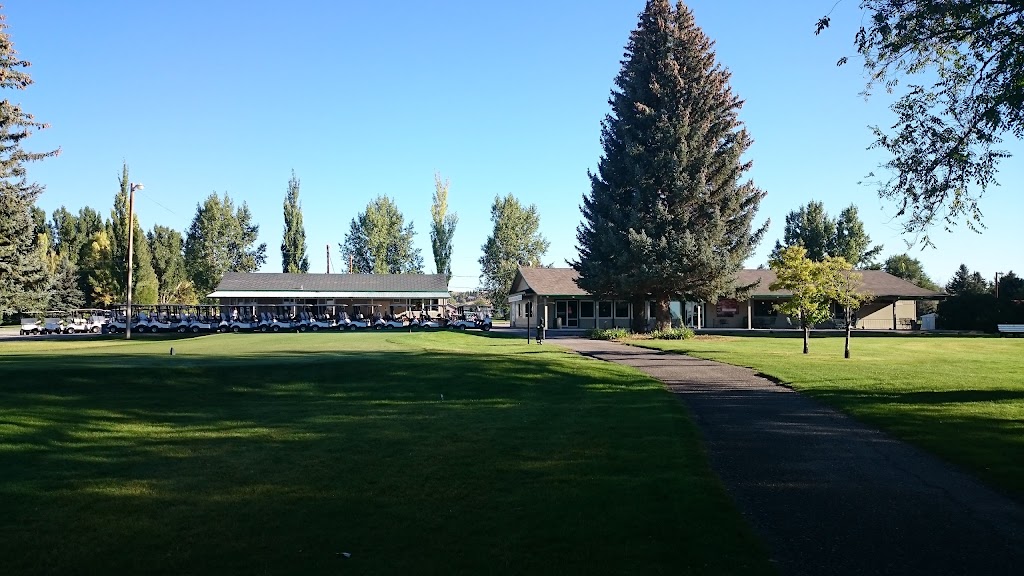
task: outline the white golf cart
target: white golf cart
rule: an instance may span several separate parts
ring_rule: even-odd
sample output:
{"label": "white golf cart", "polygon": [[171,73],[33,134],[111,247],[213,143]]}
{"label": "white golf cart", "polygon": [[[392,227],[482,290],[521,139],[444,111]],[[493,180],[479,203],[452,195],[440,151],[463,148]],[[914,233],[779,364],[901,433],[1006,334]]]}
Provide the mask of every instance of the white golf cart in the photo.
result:
{"label": "white golf cart", "polygon": [[65,333],[92,333],[97,334],[101,332],[107,321],[108,312],[100,309],[74,309],[69,312],[69,319],[65,328]]}
{"label": "white golf cart", "polygon": [[47,312],[42,324],[41,331],[42,334],[63,334],[66,326],[64,319],[66,313],[62,311],[54,311],[52,310]]}
{"label": "white golf cart", "polygon": [[315,308],[309,318],[308,328],[310,331],[317,332],[321,330],[328,330],[336,328],[337,324],[331,317],[323,307]]}
{"label": "white golf cart", "polygon": [[264,307],[261,312],[258,326],[259,332],[281,332],[282,330],[289,331],[295,329],[289,314],[284,307]]}
{"label": "white golf cart", "polygon": [[410,327],[416,329],[439,329],[447,327],[447,320],[442,317],[432,317],[424,315],[413,319],[410,323]]}
{"label": "white golf cart", "polygon": [[42,326],[40,319],[42,312],[30,312],[28,316],[21,318],[19,335],[39,335],[42,331]]}
{"label": "white golf cart", "polygon": [[474,329],[478,329],[489,332],[492,326],[492,322],[490,314],[486,314],[482,317],[471,312],[469,313],[465,312],[463,308],[459,306],[457,318],[449,325],[450,328],[459,330]]}
{"label": "white golf cart", "polygon": [[229,323],[229,330],[234,333],[238,333],[242,331],[254,331],[258,329],[260,322],[259,317],[254,307],[251,306],[242,308],[241,313],[237,308],[233,309]]}
{"label": "white golf cart", "polygon": [[357,314],[355,318],[350,317],[347,311],[343,310],[339,316],[337,327],[340,330],[346,330],[353,331],[359,329],[364,329],[368,328],[373,324],[370,320],[363,317],[361,313]]}

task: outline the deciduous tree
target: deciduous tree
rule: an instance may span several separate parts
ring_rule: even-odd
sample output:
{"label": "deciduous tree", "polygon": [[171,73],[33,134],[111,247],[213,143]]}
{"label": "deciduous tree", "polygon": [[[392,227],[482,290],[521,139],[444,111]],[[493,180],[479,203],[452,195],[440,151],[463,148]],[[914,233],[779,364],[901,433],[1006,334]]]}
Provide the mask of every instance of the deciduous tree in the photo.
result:
{"label": "deciduous tree", "polygon": [[890,256],[882,266],[883,271],[908,281],[920,287],[930,290],[939,291],[940,287],[932,281],[928,275],[924,271],[922,263],[917,259],[913,258],[906,254]]}
{"label": "deciduous tree", "polygon": [[183,239],[181,233],[171,228],[159,225],[155,225],[151,231],[147,234],[147,238],[152,256],[154,270],[158,279],[159,293],[159,302],[180,302],[173,297],[180,284],[187,280],[183,250]]}
{"label": "deciduous tree", "polygon": [[853,312],[872,297],[864,290],[862,274],[853,271],[853,266],[841,256],[827,258],[819,264],[822,268],[822,276],[827,297],[845,311],[845,335],[844,358],[850,358],[850,345],[853,322]]}
{"label": "deciduous tree", "polygon": [[446,179],[442,181],[440,174],[435,173],[435,189],[431,209],[432,223],[430,236],[432,249],[437,274],[445,274],[449,281],[451,278],[451,260],[454,234],[458,219],[457,212],[448,213],[447,199],[450,182]]}
{"label": "deciduous tree", "polygon": [[855,205],[851,205],[842,211],[838,218],[833,219],[826,211],[823,203],[811,201],[786,215],[783,239],[776,242],[772,256],[778,255],[784,248],[795,245],[803,246],[811,259],[819,262],[824,261],[827,256],[841,256],[854,267],[865,268],[871,266],[882,249],[881,245],[871,246],[871,238],[866,232]]}
{"label": "deciduous tree", "polygon": [[770,284],[769,288],[773,291],[785,290],[793,293],[790,298],[774,305],[776,309],[792,317],[799,317],[803,334],[803,354],[809,353],[809,338],[811,327],[832,317],[830,304],[833,293],[831,289],[831,279],[824,265],[809,258],[805,248],[795,244],[784,249],[770,259],[769,266],[776,274],[776,281]]}
{"label": "deciduous tree", "polygon": [[203,298],[217,286],[225,272],[255,272],[266,260],[266,243],[257,244],[259,226],[252,223],[252,215],[245,201],[236,210],[232,200],[225,192],[223,199],[213,192],[203,203],[197,205],[197,210],[186,237],[184,248],[186,271],[198,294]]}
{"label": "deciduous tree", "polygon": [[[1010,155],[998,147],[1004,134],[1019,138],[1024,132],[1024,106],[1021,99],[1024,74],[1024,3],[1017,0],[860,0],[867,24],[859,29],[854,39],[869,78],[866,94],[883,85],[887,92],[901,94],[891,106],[896,117],[891,130],[876,126],[872,130],[876,139],[873,146],[889,153],[878,182],[880,196],[897,200],[907,231],[925,233],[939,219],[948,227],[963,222],[976,229],[983,221],[978,199],[994,184],[998,163]],[[830,25],[829,15],[818,20],[817,33]]]}
{"label": "deciduous tree", "polygon": [[[582,202],[583,221],[577,229],[579,260],[571,264],[580,273],[579,285],[597,296],[629,298],[640,311],[650,297],[656,301],[657,328],[671,327],[669,301],[682,295],[710,302],[734,293],[735,276],[765,231],[767,224],[752,232],[752,223],[763,193],[746,177],[752,163],[742,158],[753,141],[737,116],[743,102],[730,90],[730,72],[716,61],[712,41],[697,27],[690,10],[680,3],[674,10],[667,0],[649,0],[627,45],[625,57],[610,97],[611,110],[602,123],[601,141],[604,150],[596,173],[590,173],[591,189]],[[643,320],[639,313],[635,330]]]}
{"label": "deciduous tree", "polygon": [[490,292],[492,304],[495,308],[503,313],[508,310],[508,295],[517,270],[519,266],[534,267],[541,266],[541,259],[549,247],[549,242],[539,233],[540,219],[536,204],[525,208],[511,193],[503,198],[496,196],[491,208],[492,232],[482,247],[483,255],[478,259],[482,269],[481,277],[485,289]]}
{"label": "deciduous tree", "polygon": [[90,305],[106,307],[118,301],[118,291],[124,280],[119,283],[113,276],[115,267],[113,263],[113,254],[110,240],[109,227],[104,227],[93,235],[84,252],[81,260],[85,275],[88,290],[83,290]]}
{"label": "deciduous tree", "polygon": [[112,276],[118,287],[117,293],[119,299],[127,299],[126,283],[127,279],[128,227],[133,226],[133,266],[132,293],[134,302],[140,304],[156,304],[158,299],[159,283],[152,265],[152,258],[145,234],[139,223],[137,215],[133,215],[130,224],[128,218],[130,185],[128,165],[124,162],[119,182],[119,190],[115,195],[110,224],[110,235],[112,262]]}
{"label": "deciduous tree", "polygon": [[282,261],[282,271],[286,273],[308,273],[309,267],[306,239],[301,208],[299,201],[300,183],[293,169],[283,206],[284,218],[284,229],[281,247]]}
{"label": "deciduous tree", "polygon": [[369,203],[364,211],[351,220],[350,229],[343,242],[339,246],[344,257],[352,262],[348,273],[394,274],[405,273],[423,273],[423,260],[419,249],[413,247],[414,229],[413,223],[405,224],[403,215],[394,202],[387,196],[379,196]]}
{"label": "deciduous tree", "polygon": [[[21,142],[36,130],[45,129],[47,125],[36,121],[33,116],[5,98],[0,103],[0,318],[18,311],[38,310],[45,307],[48,297],[49,275],[36,247],[37,237],[33,217],[36,199],[43,189],[39,184],[27,182],[25,164],[56,155],[60,150],[39,153],[25,151]],[[0,90],[23,90],[32,84],[32,78],[23,70],[31,64],[19,57],[11,41],[4,15],[0,13]]]}

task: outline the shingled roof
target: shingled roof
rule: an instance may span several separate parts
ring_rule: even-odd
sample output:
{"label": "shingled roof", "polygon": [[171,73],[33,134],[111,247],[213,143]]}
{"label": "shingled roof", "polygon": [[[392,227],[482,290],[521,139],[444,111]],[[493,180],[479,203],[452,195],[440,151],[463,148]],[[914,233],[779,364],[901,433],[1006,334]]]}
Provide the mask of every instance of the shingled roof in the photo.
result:
{"label": "shingled roof", "polygon": [[[573,268],[534,268],[520,267],[512,288],[512,293],[528,292],[543,296],[587,296],[588,293],[577,286],[575,281],[579,275]],[[871,294],[876,298],[933,299],[946,297],[944,293],[924,289],[900,278],[879,270],[858,270],[862,276],[863,290]],[[738,272],[735,286],[758,284],[751,293],[754,298],[777,298],[791,296],[792,292],[785,290],[771,291],[769,285],[777,279],[773,270],[745,269]]]}
{"label": "shingled roof", "polygon": [[227,272],[215,291],[208,296],[212,298],[256,296],[277,296],[282,294],[306,297],[343,297],[366,296],[424,298],[449,298],[447,279],[444,274],[302,274],[276,273],[249,273]]}
{"label": "shingled roof", "polygon": [[[903,279],[880,270],[859,270],[855,271],[862,276],[862,286],[861,290],[870,294],[875,298],[926,299],[933,299],[944,298],[946,294],[925,289],[915,285]],[[736,286],[746,286],[760,282],[752,291],[751,295],[755,298],[775,298],[791,296],[793,292],[786,290],[770,290],[769,286],[777,279],[776,273],[769,269],[744,269],[737,274]]]}
{"label": "shingled roof", "polygon": [[575,280],[579,277],[577,272],[571,268],[542,268],[520,267],[513,283],[512,292],[530,291],[542,296],[585,296],[589,293],[577,286]]}

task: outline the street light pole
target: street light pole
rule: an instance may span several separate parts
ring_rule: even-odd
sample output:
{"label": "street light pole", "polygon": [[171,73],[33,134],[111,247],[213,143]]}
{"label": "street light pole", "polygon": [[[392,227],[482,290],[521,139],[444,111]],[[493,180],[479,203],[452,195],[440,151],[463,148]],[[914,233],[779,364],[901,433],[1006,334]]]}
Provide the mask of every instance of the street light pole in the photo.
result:
{"label": "street light pole", "polygon": [[995,285],[994,283],[995,296],[998,300],[999,294],[999,284],[1000,276],[1004,276],[1004,273],[1000,272],[996,272],[995,275]]}
{"label": "street light pole", "polygon": [[130,183],[130,189],[128,209],[128,225],[129,229],[128,236],[127,267],[127,300],[126,323],[126,340],[131,338],[132,304],[132,288],[133,266],[134,206],[134,191],[143,189],[145,187],[140,183]]}

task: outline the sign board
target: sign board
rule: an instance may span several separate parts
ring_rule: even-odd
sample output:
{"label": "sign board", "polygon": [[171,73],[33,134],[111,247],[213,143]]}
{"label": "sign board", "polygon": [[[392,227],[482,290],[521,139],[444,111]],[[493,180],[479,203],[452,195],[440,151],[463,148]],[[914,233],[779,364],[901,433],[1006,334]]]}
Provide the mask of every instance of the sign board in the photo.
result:
{"label": "sign board", "polygon": [[716,306],[716,316],[734,316],[738,311],[738,301],[734,299],[720,299]]}
{"label": "sign board", "polygon": [[511,295],[507,298],[509,303],[518,302],[522,300],[524,295],[520,294],[515,294],[517,295]]}

